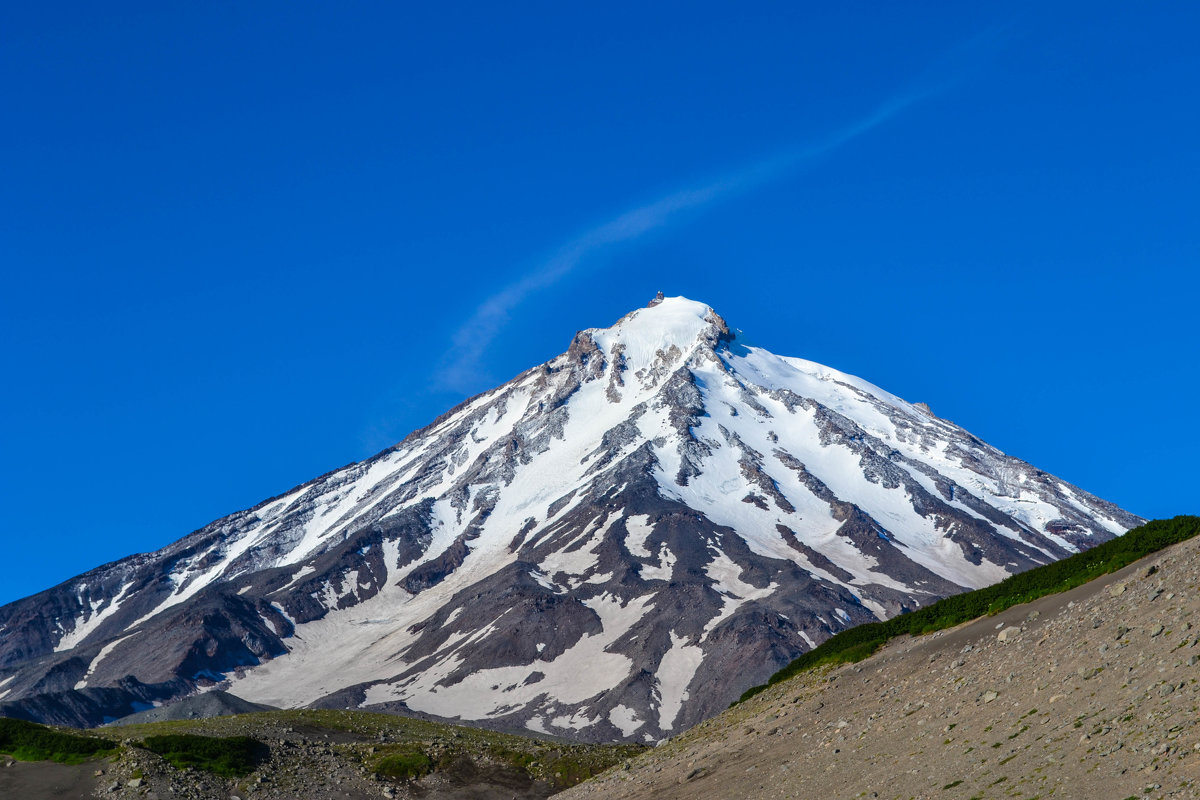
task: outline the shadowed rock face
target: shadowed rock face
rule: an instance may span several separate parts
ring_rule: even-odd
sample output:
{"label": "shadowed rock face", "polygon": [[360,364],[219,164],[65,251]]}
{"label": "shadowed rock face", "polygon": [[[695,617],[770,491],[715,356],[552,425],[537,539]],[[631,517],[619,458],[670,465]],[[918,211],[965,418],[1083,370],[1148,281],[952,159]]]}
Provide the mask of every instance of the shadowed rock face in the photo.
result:
{"label": "shadowed rock face", "polygon": [[740,345],[711,308],[680,298],[668,298],[607,328],[580,332],[566,353],[466,402],[377,457],[333,471],[254,508],[222,519],[162,550],[111,563],[35,596],[0,608],[0,714],[79,725],[97,724],[147,704],[222,686],[251,701],[280,706],[365,707],[594,740],[656,740],[719,711],[744,690],[841,628],[905,611],[1103,541],[1141,520],[990,447],[956,426],[850,375]]}

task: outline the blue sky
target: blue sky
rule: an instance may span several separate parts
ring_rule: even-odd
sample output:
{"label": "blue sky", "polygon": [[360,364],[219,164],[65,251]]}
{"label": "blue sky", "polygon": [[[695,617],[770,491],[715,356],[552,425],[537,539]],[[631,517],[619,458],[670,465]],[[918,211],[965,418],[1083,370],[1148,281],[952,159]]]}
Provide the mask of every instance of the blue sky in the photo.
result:
{"label": "blue sky", "polygon": [[607,325],[660,290],[709,302],[755,344],[852,372],[961,424],[989,443],[1146,517],[1198,512],[1199,258],[1200,6],[1186,3],[763,3],[744,8],[721,3],[219,3],[8,3],[0,13],[0,371],[1,603],[38,591],[103,562],[162,546],[212,520],[388,446],[458,402],[564,350],[576,329]]}

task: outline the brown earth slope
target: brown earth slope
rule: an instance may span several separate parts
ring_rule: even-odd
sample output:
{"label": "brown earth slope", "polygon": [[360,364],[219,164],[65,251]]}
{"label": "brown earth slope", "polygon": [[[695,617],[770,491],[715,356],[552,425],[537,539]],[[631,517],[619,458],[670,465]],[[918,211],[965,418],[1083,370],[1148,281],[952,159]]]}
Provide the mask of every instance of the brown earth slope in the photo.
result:
{"label": "brown earth slope", "polygon": [[1200,796],[1200,538],[1167,549],[1085,586],[936,634],[895,640],[867,661],[806,673],[777,685],[637,759],[555,797],[570,800],[605,798],[947,798],[1086,798],[1090,800]]}

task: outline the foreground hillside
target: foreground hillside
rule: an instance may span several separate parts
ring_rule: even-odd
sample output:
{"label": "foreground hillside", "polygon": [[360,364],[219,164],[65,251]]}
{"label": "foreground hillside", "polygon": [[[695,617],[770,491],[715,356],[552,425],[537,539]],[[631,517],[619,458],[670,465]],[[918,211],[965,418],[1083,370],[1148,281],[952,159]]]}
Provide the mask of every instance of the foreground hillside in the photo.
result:
{"label": "foreground hillside", "polygon": [[[16,752],[26,762],[0,755],[0,798],[27,800],[50,798],[189,798],[193,800],[224,800],[235,797],[263,800],[316,800],[421,797],[425,800],[543,798],[636,754],[640,747],[584,745],[524,737],[363,712],[310,710],[266,712],[208,719],[133,725],[99,731],[58,733],[21,721],[0,720],[0,752]],[[26,726],[49,744],[39,749],[6,747],[4,727]],[[108,737],[113,748],[87,758],[78,756],[79,744],[98,737]],[[50,763],[49,757],[69,763]]]}
{"label": "foreground hillside", "polygon": [[852,664],[820,667],[779,683],[620,769],[564,793],[561,798],[815,798],[1069,798],[1196,797],[1200,791],[1200,540],[1195,537],[1082,586],[938,633],[892,640],[871,658]]}

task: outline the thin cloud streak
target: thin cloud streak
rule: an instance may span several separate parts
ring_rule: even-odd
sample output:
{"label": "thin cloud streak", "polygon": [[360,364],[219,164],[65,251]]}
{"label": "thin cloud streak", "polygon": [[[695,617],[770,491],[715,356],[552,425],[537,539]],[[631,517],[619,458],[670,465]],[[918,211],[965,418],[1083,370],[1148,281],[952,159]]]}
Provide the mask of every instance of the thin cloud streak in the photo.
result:
{"label": "thin cloud streak", "polygon": [[452,337],[453,345],[434,381],[442,389],[465,392],[474,391],[486,376],[479,366],[485,352],[508,320],[510,313],[531,294],[552,285],[573,271],[589,256],[606,248],[630,242],[676,221],[686,213],[698,211],[730,197],[787,178],[890,120],[917,102],[941,91],[941,87],[890,99],[864,117],[817,144],[782,152],[730,171],[718,178],[700,186],[673,192],[652,202],[626,211],[570,240],[542,265],[485,300]]}

